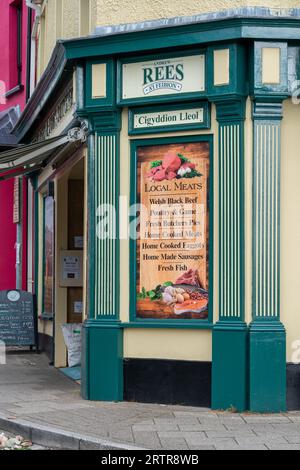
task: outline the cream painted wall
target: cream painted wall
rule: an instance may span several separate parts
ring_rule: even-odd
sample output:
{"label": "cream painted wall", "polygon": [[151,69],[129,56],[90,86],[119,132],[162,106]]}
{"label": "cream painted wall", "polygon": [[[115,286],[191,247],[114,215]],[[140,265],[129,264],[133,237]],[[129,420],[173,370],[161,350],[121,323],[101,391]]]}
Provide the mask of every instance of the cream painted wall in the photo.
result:
{"label": "cream painted wall", "polygon": [[45,22],[45,31],[44,54],[44,64],[46,65],[50,57],[55,46],[56,40],[57,35],[58,37],[58,32],[59,24],[57,21],[57,6],[55,0],[50,0],[47,4],[45,8],[44,14]]}
{"label": "cream painted wall", "polygon": [[95,22],[98,26],[103,25],[137,22],[147,20],[179,16],[186,16],[248,6],[261,6],[273,8],[286,8],[299,7],[299,0],[203,0],[146,0],[142,1],[122,0],[91,0],[94,14],[97,17]]}
{"label": "cream painted wall", "polygon": [[94,28],[96,24],[96,16],[92,12],[90,0],[44,0],[42,4],[42,15],[40,21],[38,33],[38,43],[37,78],[39,79],[46,67],[49,61],[57,40],[83,36],[88,35]]}
{"label": "cream painted wall", "polygon": [[67,322],[67,289],[59,286],[59,280],[61,271],[60,258],[60,251],[68,249],[68,229],[66,221],[68,220],[68,176],[67,174],[62,177],[55,179],[55,243],[56,241],[55,250],[55,303],[55,367],[64,367],[67,365],[66,358],[66,349],[62,333],[61,326],[62,324]]}
{"label": "cream painted wall", "polygon": [[281,319],[287,331],[287,362],[292,362],[292,356],[294,351],[293,346],[294,341],[300,341],[300,302],[299,298],[300,286],[300,185],[299,181],[300,171],[299,140],[300,105],[293,104],[291,100],[286,100],[284,104],[282,127],[281,188]]}
{"label": "cream painted wall", "polygon": [[194,330],[162,329],[125,329],[124,334],[124,358],[143,358],[166,359],[181,360],[208,361],[212,361],[212,335],[210,330]]}
{"label": "cream painted wall", "polygon": [[80,36],[80,0],[62,0],[62,38],[70,38]]}

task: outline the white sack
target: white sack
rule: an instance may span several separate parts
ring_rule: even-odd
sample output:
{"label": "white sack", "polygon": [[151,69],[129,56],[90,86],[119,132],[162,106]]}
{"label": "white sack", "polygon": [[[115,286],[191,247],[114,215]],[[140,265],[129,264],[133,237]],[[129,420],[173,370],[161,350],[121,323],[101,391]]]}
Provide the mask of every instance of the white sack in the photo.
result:
{"label": "white sack", "polygon": [[61,326],[64,339],[68,352],[68,366],[73,367],[81,365],[81,344],[82,324],[72,323],[66,323]]}

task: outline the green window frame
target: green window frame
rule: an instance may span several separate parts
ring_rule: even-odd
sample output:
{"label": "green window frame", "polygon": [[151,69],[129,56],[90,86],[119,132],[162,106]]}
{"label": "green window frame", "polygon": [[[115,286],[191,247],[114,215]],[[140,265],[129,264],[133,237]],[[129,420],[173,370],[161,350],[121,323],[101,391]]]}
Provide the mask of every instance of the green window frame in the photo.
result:
{"label": "green window frame", "polygon": [[213,178],[213,136],[210,134],[202,134],[182,137],[154,138],[131,141],[130,198],[130,205],[138,203],[137,192],[137,149],[142,146],[161,145],[165,144],[195,142],[209,142],[210,165],[209,178],[209,228],[209,271],[208,275],[209,279],[209,294],[208,315],[208,319],[162,319],[138,318],[136,314],[136,303],[137,297],[136,288],[137,266],[137,248],[136,240],[130,239],[130,303],[129,307],[130,315],[130,321],[122,325],[125,327],[142,328],[140,327],[153,328],[188,328],[211,329],[213,325],[213,257],[214,251],[213,228],[214,211]]}

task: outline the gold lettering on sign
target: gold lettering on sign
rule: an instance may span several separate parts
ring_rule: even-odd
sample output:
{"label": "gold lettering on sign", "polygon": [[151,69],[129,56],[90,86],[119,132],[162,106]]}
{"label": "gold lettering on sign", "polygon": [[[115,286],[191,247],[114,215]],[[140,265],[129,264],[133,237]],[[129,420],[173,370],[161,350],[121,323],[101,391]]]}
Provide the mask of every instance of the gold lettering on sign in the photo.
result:
{"label": "gold lettering on sign", "polygon": [[70,112],[72,108],[74,103],[73,98],[73,89],[71,88],[47,119],[39,130],[34,139],[33,142],[38,142],[49,139],[52,134],[59,125],[66,115]]}
{"label": "gold lettering on sign", "polygon": [[20,223],[20,183],[19,178],[16,177],[14,180],[14,184],[13,203],[13,223],[15,224]]}

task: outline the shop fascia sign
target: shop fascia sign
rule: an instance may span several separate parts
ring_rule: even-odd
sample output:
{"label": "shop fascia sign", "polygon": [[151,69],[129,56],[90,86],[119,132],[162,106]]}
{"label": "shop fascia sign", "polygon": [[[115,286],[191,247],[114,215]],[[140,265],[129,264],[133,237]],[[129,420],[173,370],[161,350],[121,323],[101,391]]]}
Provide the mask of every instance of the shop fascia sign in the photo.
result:
{"label": "shop fascia sign", "polygon": [[193,101],[192,103],[173,105],[166,105],[132,108],[129,109],[129,134],[132,135],[142,133],[150,133],[154,130],[162,132],[167,132],[171,130],[198,129],[207,129],[210,127],[209,110],[208,102],[204,101]]}
{"label": "shop fascia sign", "polygon": [[13,223],[15,224],[20,223],[20,181],[18,177],[17,176],[14,180],[14,184],[13,203]]}
{"label": "shop fascia sign", "polygon": [[72,121],[74,108],[74,96],[73,87],[69,86],[58,103],[56,104],[54,108],[47,117],[45,121],[43,122],[33,140],[33,142],[40,142],[48,139],[57,135],[61,125],[64,124],[64,128]]}
{"label": "shop fascia sign", "polygon": [[157,58],[151,61],[125,62],[121,63],[122,89],[121,102],[132,100],[145,101],[149,101],[158,97],[178,96],[194,94],[198,94],[205,91],[205,54],[195,54],[191,55],[185,55],[178,57],[169,57]]}

